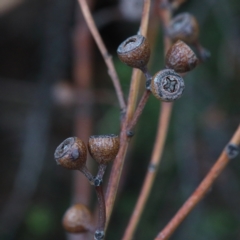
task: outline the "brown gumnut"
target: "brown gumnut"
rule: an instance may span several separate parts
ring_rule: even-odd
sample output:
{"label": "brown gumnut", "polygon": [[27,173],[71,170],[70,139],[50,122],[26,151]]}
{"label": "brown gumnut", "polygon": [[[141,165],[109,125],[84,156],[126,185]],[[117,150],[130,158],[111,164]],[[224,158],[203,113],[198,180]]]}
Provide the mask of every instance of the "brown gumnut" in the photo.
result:
{"label": "brown gumnut", "polygon": [[79,170],[85,166],[87,158],[87,149],[85,143],[80,139],[76,137],[72,137],[65,139],[57,148],[54,153],[54,157],[58,165],[60,165],[68,169]]}
{"label": "brown gumnut", "polygon": [[150,48],[148,40],[143,36],[141,35],[135,35],[128,38],[118,46],[117,52],[119,59],[124,63],[131,67],[136,68],[142,69],[145,68],[149,60],[150,56]]}
{"label": "brown gumnut", "polygon": [[170,102],[180,98],[183,92],[185,87],[184,82],[182,77],[173,70],[171,69],[167,69],[160,71],[153,76],[151,83],[151,90],[154,96],[159,99],[163,101]]}
{"label": "brown gumnut", "polygon": [[199,28],[198,23],[195,17],[192,15],[188,13],[183,13],[176,15],[170,22],[168,27],[166,31],[168,36],[174,41],[181,40],[187,43],[192,44],[196,42],[197,42],[199,35]]}
{"label": "brown gumnut", "polygon": [[166,68],[172,69],[176,72],[179,73],[183,73],[191,70],[196,67],[197,63],[198,65],[198,60],[195,54],[188,45],[186,45],[183,41],[179,40],[168,50],[168,51],[166,55],[166,60],[165,58],[166,64]]}
{"label": "brown gumnut", "polygon": [[81,204],[75,204],[66,211],[63,217],[63,219],[62,223],[65,230],[72,233],[81,233],[89,231],[91,231],[92,225],[92,219],[91,214],[89,210],[85,205]]}
{"label": "brown gumnut", "polygon": [[89,138],[88,147],[89,152],[92,157],[100,164],[106,164],[115,159],[119,149],[119,138],[117,135],[111,134],[109,135],[94,135]]}

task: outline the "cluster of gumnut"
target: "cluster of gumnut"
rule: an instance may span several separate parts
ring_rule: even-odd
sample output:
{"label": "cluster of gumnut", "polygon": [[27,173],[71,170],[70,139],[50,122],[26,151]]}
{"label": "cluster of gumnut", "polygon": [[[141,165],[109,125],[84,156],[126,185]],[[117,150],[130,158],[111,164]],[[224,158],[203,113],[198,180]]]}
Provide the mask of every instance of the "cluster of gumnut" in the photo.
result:
{"label": "cluster of gumnut", "polygon": [[[166,31],[166,33],[174,43],[172,47],[167,51],[165,62],[165,69],[158,72],[152,77],[147,68],[147,64],[150,57],[150,48],[148,40],[143,35],[137,35],[130,37],[120,44],[117,50],[118,55],[121,61],[131,67],[140,69],[144,74],[146,78],[146,87],[147,91],[151,91],[155,97],[163,101],[173,101],[179,98],[182,94],[185,86],[181,74],[191,70],[199,63],[199,61],[195,54],[186,43],[194,45],[198,51],[200,61],[203,61],[209,57],[208,51],[201,46],[198,40],[199,30],[195,17],[187,13],[182,13],[172,19]],[[88,144],[88,149],[91,156],[99,165],[97,174],[94,178],[86,166],[87,156],[87,148],[84,142],[76,137],[70,137],[63,141],[57,148],[54,155],[56,163],[68,169],[77,170],[81,171],[95,188],[99,204],[99,217],[97,229],[94,228],[91,214],[88,208],[82,204],[76,204],[67,210],[63,218],[63,225],[66,231],[74,233],[93,232],[96,240],[104,239],[104,232],[106,217],[106,212],[104,195],[102,189],[102,181],[106,168],[107,164],[115,158],[119,149],[119,137],[113,134],[109,135],[90,136]]]}
{"label": "cluster of gumnut", "polygon": [[181,74],[189,71],[196,67],[199,61],[196,55],[186,43],[195,45],[199,53],[199,57],[202,62],[209,57],[208,51],[201,46],[198,40],[199,33],[199,29],[197,21],[194,16],[188,13],[182,13],[172,19],[166,31],[167,34],[175,44],[168,50],[165,60],[165,69],[158,72],[152,77],[147,68],[147,64],[150,57],[150,48],[148,40],[143,35],[135,35],[126,39],[125,41],[121,43],[117,50],[118,55],[121,61],[131,67],[140,69],[146,77],[146,89],[152,92],[155,97],[163,101],[173,101],[179,98],[182,94],[185,87],[183,79],[179,74]]}
{"label": "cluster of gumnut", "polygon": [[[102,185],[103,177],[108,163],[112,161],[116,156],[118,152],[119,148],[119,136],[112,134],[108,135],[95,135],[90,137],[88,142],[88,146],[86,147],[85,143],[80,139],[76,137],[71,137],[64,140],[57,148],[54,154],[55,159],[58,165],[60,165],[68,169],[81,171],[87,178],[89,180],[90,184],[94,186],[96,191],[99,205],[99,216],[98,225],[95,230],[94,227],[92,216],[88,208],[84,205],[79,203],[74,205],[67,210],[63,218],[63,225],[66,231],[73,233],[93,232],[95,240],[99,240],[104,238],[104,232],[106,215],[104,193],[103,195]],[[87,157],[87,149],[92,157],[98,164],[98,171],[96,176],[93,176],[88,169],[86,165]]]}

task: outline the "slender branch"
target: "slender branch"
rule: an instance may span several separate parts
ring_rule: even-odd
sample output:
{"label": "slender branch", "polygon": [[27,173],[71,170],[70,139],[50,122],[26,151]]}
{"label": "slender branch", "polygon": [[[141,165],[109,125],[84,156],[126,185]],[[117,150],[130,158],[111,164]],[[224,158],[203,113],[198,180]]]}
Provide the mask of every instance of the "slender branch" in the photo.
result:
{"label": "slender branch", "polygon": [[151,93],[151,91],[147,90],[146,89],[137,107],[132,120],[131,121],[128,127],[128,128],[127,132],[132,131],[132,130],[138,121],[140,116],[141,115],[144,108]]}
{"label": "slender branch", "polygon": [[78,0],[79,3],[82,10],[83,15],[89,28],[96,43],[101,53],[108,68],[108,73],[112,80],[118,99],[122,112],[125,112],[126,106],[123,94],[118,76],[111,57],[106,48],[100,35],[95,23],[91,14],[88,6],[86,0]]}
{"label": "slender branch", "polygon": [[168,128],[170,118],[173,105],[173,103],[168,103],[164,102],[162,103],[161,112],[159,118],[158,130],[153,151],[150,163],[149,164],[148,171],[145,177],[145,179],[142,187],[141,192],[136,205],[133,212],[127,228],[123,237],[122,240],[128,240],[132,239],[137,225],[140,219],[145,205],[151,190],[160,162],[163,151],[164,146]]}
{"label": "slender branch", "polygon": [[149,21],[149,16],[151,4],[151,0],[144,0],[144,3],[143,8],[141,21],[140,28],[140,33],[144,36],[148,35],[147,34],[148,27]]}
{"label": "slender branch", "polygon": [[122,171],[123,165],[127,150],[129,141],[125,131],[120,134],[120,148],[118,153],[114,161],[110,176],[106,195],[106,219],[107,217],[105,229],[107,229],[108,225],[111,215],[116,196],[117,191]]}
{"label": "slender branch", "polygon": [[[120,148],[113,165],[109,181],[106,197],[106,213],[107,217],[106,228],[107,228],[110,218],[115,200],[117,191],[122,170],[126,153],[128,146],[129,138],[126,133],[127,133],[127,129],[128,125],[132,118],[135,109],[137,96],[138,94],[140,79],[140,71],[134,68],[133,72],[129,94],[127,110],[122,127],[120,135]],[[145,0],[144,3],[140,31],[142,35],[146,36],[148,24],[149,15],[151,0]]]}
{"label": "slender branch", "polygon": [[[131,240],[135,231],[148,198],[153,185],[158,168],[161,158],[166,138],[170,118],[173,105],[173,103],[168,103],[162,102],[161,110],[159,118],[158,131],[156,138],[154,147],[147,174],[146,174],[139,198],[133,212],[126,230],[123,237],[123,240]],[[159,16],[162,22],[164,32],[169,23],[171,18],[171,13],[169,8],[164,7],[160,7],[159,12]],[[164,52],[166,53],[171,46],[171,41],[165,34],[164,39]],[[160,6],[168,5],[168,0],[162,0],[158,2]]]}
{"label": "slender branch", "polygon": [[238,128],[227,146],[222,152],[216,163],[213,166],[209,172],[194,192],[183,205],[172,219],[167,225],[158,235],[155,239],[156,240],[164,240],[169,239],[169,238],[180,224],[197,204],[206,194],[209,190],[214,182],[229,162],[231,158],[236,156],[237,152],[237,148],[240,144],[240,126],[239,124]]}

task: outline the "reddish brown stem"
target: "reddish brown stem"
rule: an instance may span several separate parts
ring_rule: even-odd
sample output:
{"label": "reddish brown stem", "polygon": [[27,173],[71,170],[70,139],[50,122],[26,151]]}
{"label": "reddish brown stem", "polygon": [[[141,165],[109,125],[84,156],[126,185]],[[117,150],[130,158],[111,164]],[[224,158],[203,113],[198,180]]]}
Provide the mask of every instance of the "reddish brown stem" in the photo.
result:
{"label": "reddish brown stem", "polygon": [[127,132],[133,131],[132,130],[138,121],[140,116],[141,116],[143,110],[151,93],[149,90],[145,90],[145,91],[137,107],[132,120],[129,125],[128,128]]}
{"label": "reddish brown stem", "polygon": [[[140,71],[135,69],[133,71],[130,89],[128,101],[128,105],[125,118],[122,127],[120,135],[120,148],[118,153],[114,161],[111,173],[107,191],[106,198],[106,207],[107,205],[106,212],[107,217],[106,228],[107,228],[110,218],[115,200],[116,195],[118,188],[120,178],[128,145],[128,141],[129,139],[127,135],[127,129],[128,125],[132,118],[136,103],[137,95],[138,95]],[[151,0],[145,0],[143,9],[142,18],[140,29],[141,35],[146,36],[148,24],[149,15]]]}
{"label": "reddish brown stem", "polygon": [[163,101],[159,118],[158,130],[152,155],[151,160],[149,164],[148,171],[145,177],[141,192],[136,205],[133,212],[127,228],[122,239],[123,240],[128,240],[132,239],[137,225],[140,219],[145,205],[150,193],[160,162],[163,151],[165,141],[167,134],[168,127],[172,109],[173,104],[164,102]]}
{"label": "reddish brown stem", "polygon": [[158,235],[155,239],[156,240],[167,240],[173,234],[176,229],[191,211],[197,204],[206,194],[209,190],[214,182],[229,162],[232,156],[230,155],[229,154],[229,146],[239,146],[240,142],[240,124],[239,126],[232,138],[227,146],[223,151],[217,161],[203,180],[193,193],[183,205],[176,214],[166,226]]}
{"label": "reddish brown stem", "polygon": [[[126,230],[124,234],[123,240],[128,240],[132,239],[138,223],[140,219],[147,200],[154,182],[157,171],[161,158],[167,134],[168,126],[171,114],[173,103],[162,102],[160,115],[159,117],[158,132],[156,137],[155,144],[152,155],[147,174],[145,178],[141,192],[134,210]],[[159,14],[164,29],[166,28],[171,18],[171,10],[167,7],[160,7]],[[171,46],[171,41],[165,34],[164,39],[164,50],[165,54]],[[167,0],[158,1],[160,6],[167,6],[168,2]]]}

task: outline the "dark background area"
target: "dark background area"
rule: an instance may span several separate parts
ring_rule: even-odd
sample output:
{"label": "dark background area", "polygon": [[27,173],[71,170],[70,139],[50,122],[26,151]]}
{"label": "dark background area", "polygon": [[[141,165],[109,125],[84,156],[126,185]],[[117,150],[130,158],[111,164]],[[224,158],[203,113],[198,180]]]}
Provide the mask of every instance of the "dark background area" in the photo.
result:
{"label": "dark background area", "polygon": [[[57,166],[53,157],[54,150],[65,138],[76,135],[74,124],[77,114],[87,108],[89,103],[75,101],[73,96],[81,100],[84,92],[74,92],[75,85],[73,68],[75,48],[73,42],[74,32],[81,16],[77,2],[73,0],[13,0],[0,2],[0,148],[1,152],[0,171],[0,239],[37,239],[68,239],[61,225],[61,218],[72,201],[74,177],[71,172]],[[183,97],[175,102],[168,136],[159,172],[134,239],[153,239],[169,220],[195,188],[211,167],[239,124],[240,114],[240,26],[240,5],[238,0],[225,1],[207,0],[201,1],[189,0],[175,13],[187,11],[195,15],[200,25],[200,41],[211,53],[211,58],[205,63],[199,66],[185,77],[186,90]],[[171,238],[178,240],[207,240],[240,239],[240,163],[239,155],[223,172],[209,193],[184,222]],[[120,239],[123,233],[139,193],[154,143],[159,112],[159,101],[151,96],[136,129],[125,165],[123,178],[106,239]],[[129,15],[124,1],[105,0],[92,2],[94,16],[107,47],[111,53],[126,97],[130,81],[131,69],[120,62],[116,55],[116,47],[127,37],[137,33],[140,19],[138,12],[140,1],[136,2]],[[119,133],[119,109],[114,90],[102,58],[95,44],[92,41],[92,78],[91,87],[94,100],[91,106],[92,134]],[[160,24],[155,30],[155,43],[152,47],[152,63],[150,69],[153,74],[164,67],[162,33]],[[93,199],[89,205],[93,208]]]}

